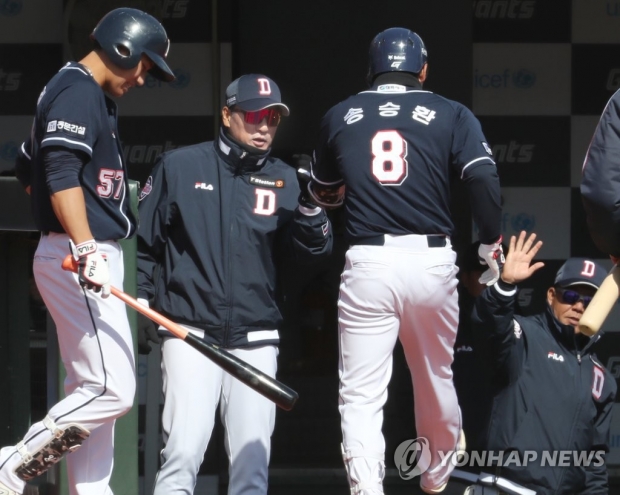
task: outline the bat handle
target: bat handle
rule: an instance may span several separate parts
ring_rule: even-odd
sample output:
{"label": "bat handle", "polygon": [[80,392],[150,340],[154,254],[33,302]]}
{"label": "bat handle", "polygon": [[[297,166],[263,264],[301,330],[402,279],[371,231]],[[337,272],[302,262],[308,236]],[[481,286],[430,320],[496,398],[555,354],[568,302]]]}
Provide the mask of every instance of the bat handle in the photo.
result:
{"label": "bat handle", "polygon": [[62,269],[66,271],[70,271],[76,273],[77,273],[78,269],[78,265],[76,260],[74,259],[72,255],[67,255],[64,259],[62,263]]}

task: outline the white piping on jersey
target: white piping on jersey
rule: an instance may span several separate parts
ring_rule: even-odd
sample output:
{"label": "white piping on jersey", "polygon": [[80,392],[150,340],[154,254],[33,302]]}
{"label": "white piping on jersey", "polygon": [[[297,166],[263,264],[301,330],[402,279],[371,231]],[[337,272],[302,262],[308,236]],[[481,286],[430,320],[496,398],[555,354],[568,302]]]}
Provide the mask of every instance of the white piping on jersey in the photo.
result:
{"label": "white piping on jersey", "polygon": [[[369,90],[363,91],[357,94],[371,93],[376,94],[394,94],[417,93],[432,93],[431,91],[425,90],[407,90],[404,86],[402,87],[406,89],[400,90],[395,89],[393,90],[385,90],[381,91],[377,90]],[[392,86],[399,86],[397,85],[389,85]]]}
{"label": "white piping on jersey", "polygon": [[319,184],[326,186],[331,186],[338,185],[342,183],[343,183],[343,179],[338,180],[334,182],[325,182],[320,180],[314,176],[312,169],[310,171],[313,181]]}
{"label": "white piping on jersey", "polygon": [[263,330],[261,331],[251,331],[247,333],[247,338],[248,342],[254,342],[262,340],[266,340],[279,339],[279,334],[278,330]]}
{"label": "white piping on jersey", "polygon": [[31,156],[26,152],[24,145],[26,143],[22,143],[21,148],[23,154],[30,160],[31,160]]}
{"label": "white piping on jersey", "polygon": [[88,76],[92,76],[92,74],[90,74],[84,70],[80,67],[69,66],[67,65],[63,67],[59,70],[77,70],[81,72],[85,75]]}
{"label": "white piping on jersey", "polygon": [[[124,177],[122,198],[121,198],[119,210],[122,215],[125,219],[127,223],[127,228],[125,238],[128,238],[131,233],[131,222],[127,216],[123,211],[123,205],[126,199],[127,195],[127,191],[126,191],[128,183],[126,177]],[[124,170],[121,154],[118,155],[120,166]]]}
{"label": "white piping on jersey", "polygon": [[89,151],[92,156],[92,151],[93,151],[91,147],[83,143],[65,138],[55,137],[49,137],[51,138],[42,139],[41,144],[46,142],[49,141],[63,141],[77,145],[83,147]]}
{"label": "white piping on jersey", "polygon": [[477,158],[469,162],[463,167],[461,175],[461,179],[463,178],[465,169],[474,163],[479,161],[482,160],[489,160],[492,164],[496,165],[496,164],[491,158],[484,156],[483,157]]}

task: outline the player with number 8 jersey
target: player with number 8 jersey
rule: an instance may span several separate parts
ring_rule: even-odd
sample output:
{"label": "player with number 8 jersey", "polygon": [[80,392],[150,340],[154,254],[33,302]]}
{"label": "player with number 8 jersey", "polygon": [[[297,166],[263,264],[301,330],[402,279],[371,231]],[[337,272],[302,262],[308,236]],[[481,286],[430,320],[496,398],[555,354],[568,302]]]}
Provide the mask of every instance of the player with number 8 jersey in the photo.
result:
{"label": "player with number 8 jersey", "polygon": [[[397,338],[401,340],[413,380],[417,434],[428,439],[432,454],[431,466],[421,477],[421,488],[430,494],[444,490],[453,465],[441,465],[437,451],[452,451],[463,444],[460,412],[452,380],[451,366],[458,319],[455,254],[449,241],[454,229],[450,211],[450,179],[453,174],[463,181],[469,193],[474,218],[481,243],[492,248],[500,239],[501,210],[499,180],[492,154],[476,117],[463,105],[422,89],[428,70],[426,49],[420,36],[404,28],[390,28],[375,37],[370,47],[369,89],[336,104],[323,117],[315,152],[309,191],[318,203],[326,206],[344,204],[346,233],[350,243],[340,287],[339,310],[340,353],[340,408],[343,436],[343,454],[351,488],[365,495],[382,493],[385,443],[381,433],[382,411],[391,374],[392,353]],[[490,279],[499,274],[497,263]]]}

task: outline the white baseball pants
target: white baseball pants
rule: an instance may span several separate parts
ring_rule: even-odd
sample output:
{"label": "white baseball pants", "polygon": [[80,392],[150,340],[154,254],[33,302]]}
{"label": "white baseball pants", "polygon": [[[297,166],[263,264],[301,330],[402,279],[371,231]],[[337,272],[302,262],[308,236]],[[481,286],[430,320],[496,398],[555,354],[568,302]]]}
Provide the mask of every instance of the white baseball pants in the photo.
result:
{"label": "white baseball pants", "polygon": [[[56,325],[60,354],[66,370],[66,378],[64,384],[65,398],[51,408],[48,415],[60,428],[74,422],[90,431],[90,436],[75,453],[66,455],[69,481],[69,494],[74,495],[110,495],[109,482],[113,468],[114,428],[115,420],[131,409],[136,387],[133,341],[124,303],[114,296],[103,299],[100,295],[79,286],[77,274],[62,270],[61,264],[66,255],[70,254],[69,237],[65,234],[51,234],[42,236],[35,253],[33,268],[38,289]],[[0,482],[19,493],[23,493],[24,483],[13,472],[22,459],[13,445],[0,450]],[[121,247],[116,241],[98,242],[98,248],[108,255],[111,285],[123,288],[124,267]],[[52,433],[40,422],[33,424],[23,438],[28,452],[52,438]]]}
{"label": "white baseball pants", "polygon": [[[218,402],[220,407],[220,416],[225,428],[225,448],[229,461],[229,495],[266,495],[268,486],[268,466],[270,457],[271,439],[275,423],[275,404],[227,373],[191,346],[178,338],[166,338],[162,344],[162,369],[165,400],[162,418],[165,446],[161,453],[161,467],[158,473],[153,495],[193,494],[199,470],[213,430]],[[276,376],[278,351],[276,346],[264,346],[250,349],[228,349],[231,353],[272,377]],[[199,336],[201,331],[184,326]]]}
{"label": "white baseball pants", "polygon": [[353,246],[348,250],[340,287],[339,316],[340,355],[339,362],[340,386],[340,409],[343,440],[343,454],[351,488],[364,495],[383,493],[385,442],[382,434],[383,408],[387,399],[387,388],[392,372],[392,355],[397,337],[401,341],[411,374],[414,393],[416,430],[418,437],[424,437],[429,441],[432,458],[430,468],[421,475],[421,484],[428,488],[436,488],[446,482],[454,465],[441,466],[438,451],[450,451],[456,448],[461,426],[460,410],[452,380],[451,366],[458,322],[457,269],[455,265],[456,256],[448,239],[445,247],[428,247],[427,238],[421,235],[395,236],[386,235],[384,246]]}

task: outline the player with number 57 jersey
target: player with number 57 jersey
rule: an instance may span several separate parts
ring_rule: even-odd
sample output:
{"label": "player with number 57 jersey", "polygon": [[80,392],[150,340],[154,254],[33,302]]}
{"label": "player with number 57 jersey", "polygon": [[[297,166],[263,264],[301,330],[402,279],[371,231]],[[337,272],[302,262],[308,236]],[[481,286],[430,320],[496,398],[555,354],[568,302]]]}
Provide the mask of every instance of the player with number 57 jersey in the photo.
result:
{"label": "player with number 57 jersey", "polygon": [[443,491],[454,465],[442,462],[439,453],[465,449],[459,405],[453,383],[451,366],[459,316],[455,259],[450,240],[454,227],[450,212],[450,176],[457,175],[466,185],[488,269],[489,285],[498,278],[501,209],[499,180],[491,152],[476,117],[463,105],[422,89],[427,73],[427,51],[419,35],[406,29],[394,27],[378,34],[370,44],[369,89],[352,96],[331,108],[323,118],[313,161],[309,193],[319,205],[335,207],[344,204],[346,232],[349,243],[338,302],[339,337],[340,411],[343,437],[342,452],[351,491],[359,495],[382,495],[385,470],[385,442],[381,432],[382,416],[392,369],[392,354],[397,338],[402,344],[413,382],[416,431],[430,450],[427,465],[419,465],[421,490],[429,494]]}

